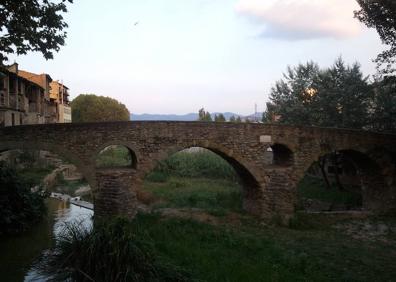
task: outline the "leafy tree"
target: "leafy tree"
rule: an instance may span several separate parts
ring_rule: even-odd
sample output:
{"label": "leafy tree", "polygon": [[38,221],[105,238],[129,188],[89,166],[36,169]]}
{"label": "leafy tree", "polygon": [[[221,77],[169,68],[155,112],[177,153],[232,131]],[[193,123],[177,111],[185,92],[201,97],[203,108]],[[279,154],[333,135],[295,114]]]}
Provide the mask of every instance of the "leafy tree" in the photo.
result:
{"label": "leafy tree", "polygon": [[226,120],[223,114],[221,112],[220,114],[217,115],[216,113],[214,120],[216,122],[226,122]]}
{"label": "leafy tree", "polygon": [[92,122],[115,121],[126,121],[130,120],[130,114],[128,110],[125,105],[121,103],[114,99],[108,97],[98,96],[91,94],[82,94],[77,97],[71,102],[72,112],[72,118],[73,122]]}
{"label": "leafy tree", "polygon": [[0,230],[0,234],[11,233],[18,233],[24,231],[34,223],[41,219],[45,215],[46,209],[43,196],[38,192],[31,192],[29,185],[21,180],[22,178],[17,174],[16,170],[7,166],[4,162],[0,162],[0,226],[2,227]]}
{"label": "leafy tree", "polygon": [[335,62],[333,66],[325,70],[320,72],[313,86],[316,92],[312,104],[312,125],[316,125],[330,127],[355,128],[365,128],[369,122],[369,116],[368,112],[370,104],[372,100],[372,89],[368,81],[368,77],[364,77],[360,69],[360,65],[355,63],[351,66],[347,66],[340,57]]}
{"label": "leafy tree", "polygon": [[311,103],[315,96],[313,92],[315,79],[318,77],[320,70],[318,64],[309,61],[306,65],[300,64],[295,68],[288,67],[283,79],[276,82],[275,86],[271,88],[270,99],[271,103],[267,106],[266,119],[271,119],[275,115],[281,116],[280,122],[290,124],[312,124],[313,122]]}
{"label": "leafy tree", "polygon": [[206,109],[202,108],[199,110],[199,114],[198,121],[212,121],[212,118],[210,113],[204,110]]}
{"label": "leafy tree", "polygon": [[384,78],[377,78],[373,85],[374,89],[374,97],[371,110],[372,114],[371,119],[371,129],[378,131],[392,132],[396,132],[396,77],[386,77]]}
{"label": "leafy tree", "polygon": [[231,116],[229,120],[231,122],[236,122],[236,120],[235,116]]}
{"label": "leafy tree", "polygon": [[277,122],[290,124],[333,127],[354,128],[364,128],[369,122],[368,120],[369,116],[368,111],[372,97],[371,87],[368,83],[368,78],[363,76],[359,65],[356,63],[351,66],[347,66],[340,57],[335,62],[333,66],[327,69],[321,70],[318,65],[312,62],[292,68],[288,68],[287,74],[284,75],[284,79],[277,82],[275,86],[271,89],[270,98],[271,102],[267,104],[267,110],[263,117],[263,121],[268,122]]}
{"label": "leafy tree", "polygon": [[53,51],[59,51],[60,47],[64,45],[67,33],[63,31],[67,26],[63,18],[62,14],[67,12],[66,2],[72,3],[72,0],[59,0],[55,2],[48,0],[41,1],[33,0],[0,0],[0,29],[1,33],[0,40],[0,63],[7,59],[7,54],[12,54],[16,53],[18,55],[25,54],[29,51],[37,51],[42,53],[45,59],[53,59]]}
{"label": "leafy tree", "polygon": [[385,66],[381,71],[382,74],[390,74],[396,72],[396,5],[396,1],[392,0],[357,0],[362,10],[355,11],[355,17],[368,26],[368,27],[376,29],[383,43],[391,47],[379,54],[375,60],[379,69],[381,66]]}

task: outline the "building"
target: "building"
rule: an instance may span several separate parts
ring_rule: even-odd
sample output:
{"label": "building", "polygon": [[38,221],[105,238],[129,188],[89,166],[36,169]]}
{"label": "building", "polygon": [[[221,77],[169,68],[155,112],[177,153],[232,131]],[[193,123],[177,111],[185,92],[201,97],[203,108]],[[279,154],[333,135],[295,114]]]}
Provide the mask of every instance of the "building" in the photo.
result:
{"label": "building", "polygon": [[57,119],[59,123],[71,123],[72,119],[71,118],[71,109],[69,99],[69,88],[67,87],[62,83],[58,81],[52,81],[50,84],[50,98],[57,106],[57,112],[58,116]]}
{"label": "building", "polygon": [[9,66],[0,65],[0,126],[9,126],[27,124],[37,124],[67,122],[71,122],[71,111],[68,100],[68,89],[62,84],[61,97],[50,93],[54,92],[51,89],[52,78],[47,74],[36,74],[19,69],[17,62]]}

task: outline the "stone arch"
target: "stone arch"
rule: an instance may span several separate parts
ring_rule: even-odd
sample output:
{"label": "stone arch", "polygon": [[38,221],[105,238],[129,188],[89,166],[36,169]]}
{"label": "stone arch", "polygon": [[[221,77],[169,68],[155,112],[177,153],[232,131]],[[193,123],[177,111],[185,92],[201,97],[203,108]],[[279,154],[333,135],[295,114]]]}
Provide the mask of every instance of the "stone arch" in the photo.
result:
{"label": "stone arch", "polygon": [[265,153],[264,151],[265,159],[265,163],[268,164],[279,167],[289,167],[293,165],[294,163],[294,154],[292,150],[286,145],[281,143],[275,143],[267,147]]}
{"label": "stone arch", "polygon": [[[392,196],[388,191],[387,185],[385,182],[385,178],[382,172],[381,167],[371,154],[361,148],[341,148],[337,150],[323,150],[304,165],[305,169],[303,173],[299,177],[298,183],[302,179],[305,173],[313,163],[319,160],[319,158],[332,153],[339,154],[344,161],[350,165],[352,165],[359,182],[361,188],[362,202],[362,209],[380,213],[389,211],[389,206],[395,207],[395,203],[391,204],[389,202],[389,196]],[[391,201],[395,202],[394,199]]]}
{"label": "stone arch", "polygon": [[165,160],[176,153],[193,147],[197,147],[206,149],[214,153],[219,156],[232,166],[240,178],[243,188],[242,192],[243,196],[243,208],[251,214],[258,216],[262,216],[263,211],[262,202],[263,197],[262,180],[259,173],[259,169],[245,161],[238,153],[233,150],[231,150],[213,143],[206,142],[202,143],[196,142],[174,146],[161,150],[151,163],[147,167],[144,174],[146,174],[153,170],[160,162]]}
{"label": "stone arch", "polygon": [[133,154],[135,158],[136,162],[136,165],[137,167],[140,160],[140,156],[138,148],[133,143],[116,140],[111,140],[113,141],[110,141],[102,143],[96,148],[91,157],[91,162],[95,164],[96,158],[100,153],[102,151],[106,148],[113,145],[119,146],[123,146],[129,149]]}
{"label": "stone arch", "polygon": [[[130,146],[123,144],[125,143],[116,142],[112,143],[110,142],[105,145],[103,145],[95,152],[94,156],[93,163],[95,163],[95,167],[99,169],[111,168],[124,167],[124,168],[137,169],[138,160],[135,151]],[[126,156],[128,159],[128,163],[124,164],[117,165],[117,164],[106,166],[101,166],[98,162],[98,158],[107,150],[111,150],[115,148],[118,148],[126,151],[127,156]]]}
{"label": "stone arch", "polygon": [[23,142],[0,142],[0,152],[10,150],[39,150],[48,151],[57,155],[63,159],[75,165],[78,170],[84,177],[88,183],[91,187],[93,191],[96,186],[96,182],[92,167],[88,164],[84,163],[84,161],[75,154],[69,150],[61,146],[55,145],[57,144],[38,142],[40,143],[34,142],[25,141]]}

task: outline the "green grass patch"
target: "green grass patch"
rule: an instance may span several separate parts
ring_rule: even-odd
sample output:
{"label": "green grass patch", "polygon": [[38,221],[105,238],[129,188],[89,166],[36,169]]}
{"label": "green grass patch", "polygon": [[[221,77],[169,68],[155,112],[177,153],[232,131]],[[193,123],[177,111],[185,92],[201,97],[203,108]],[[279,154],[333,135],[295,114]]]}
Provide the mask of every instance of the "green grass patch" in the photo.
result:
{"label": "green grass patch", "polygon": [[394,262],[396,249],[393,245],[389,249],[383,244],[357,241],[329,230],[301,231],[282,228],[274,228],[256,227],[260,224],[252,222],[237,229],[224,226],[214,226],[189,220],[173,219],[165,219],[155,216],[139,215],[134,223],[144,230],[153,241],[159,256],[165,257],[178,266],[192,271],[193,277],[202,281],[392,281],[396,274],[396,266]]}
{"label": "green grass patch", "polygon": [[22,181],[27,184],[31,187],[41,184],[41,183],[45,176],[52,172],[53,168],[51,167],[44,168],[36,167],[30,167],[28,168],[22,169],[17,171],[18,174]]}
{"label": "green grass patch", "polygon": [[196,178],[225,179],[235,181],[239,178],[232,166],[220,156],[208,150],[200,149],[197,151],[181,151],[174,154],[157,166],[153,172],[156,173],[160,172],[164,175],[192,178]]}
{"label": "green grass patch", "polygon": [[69,195],[73,197],[76,196],[75,192],[80,188],[83,186],[89,185],[88,184],[84,179],[78,180],[73,180],[71,181],[65,180],[62,174],[59,174],[57,178],[57,185],[55,185],[55,192]]}
{"label": "green grass patch", "polygon": [[346,190],[339,190],[336,185],[331,185],[330,189],[327,189],[323,180],[319,178],[309,177],[311,176],[305,176],[302,181],[298,185],[298,196],[300,200],[305,199],[312,199],[322,201],[322,202],[340,205],[344,205],[348,209],[359,208],[362,204],[362,198],[361,193],[353,192],[357,190],[355,189],[346,187]]}
{"label": "green grass patch", "polygon": [[153,207],[162,208],[166,207],[175,208],[199,208],[208,210],[214,213],[218,212],[221,210],[240,212],[242,211],[241,197],[241,188],[239,184],[229,180],[215,179],[193,178],[171,177],[164,183],[151,182],[147,181],[144,184],[144,189],[149,191],[162,200]]}
{"label": "green grass patch", "polygon": [[113,167],[125,167],[132,166],[132,157],[130,152],[129,149],[123,146],[112,146],[105,149],[105,150],[100,153],[96,160],[96,166],[100,168]]}

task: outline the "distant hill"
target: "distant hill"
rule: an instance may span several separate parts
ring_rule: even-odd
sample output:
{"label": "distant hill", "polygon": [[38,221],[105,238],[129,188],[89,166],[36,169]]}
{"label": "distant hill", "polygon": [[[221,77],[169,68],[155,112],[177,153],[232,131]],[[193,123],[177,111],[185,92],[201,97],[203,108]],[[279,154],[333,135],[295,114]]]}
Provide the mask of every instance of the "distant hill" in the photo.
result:
{"label": "distant hill", "polygon": [[[198,120],[198,113],[190,113],[182,115],[168,114],[131,114],[131,120],[136,121],[155,121],[153,120],[160,121],[194,121]],[[231,112],[229,112],[222,113],[228,121],[231,116],[237,116],[239,115]],[[213,119],[215,114],[220,114],[218,113],[211,113]],[[241,117],[243,118],[242,114]]]}

